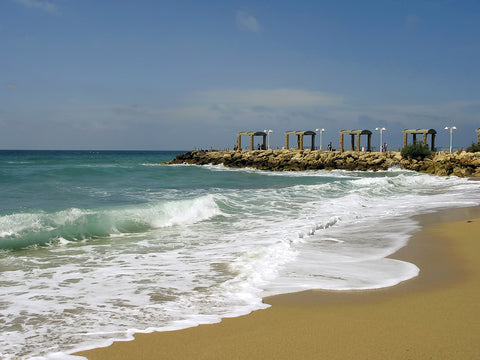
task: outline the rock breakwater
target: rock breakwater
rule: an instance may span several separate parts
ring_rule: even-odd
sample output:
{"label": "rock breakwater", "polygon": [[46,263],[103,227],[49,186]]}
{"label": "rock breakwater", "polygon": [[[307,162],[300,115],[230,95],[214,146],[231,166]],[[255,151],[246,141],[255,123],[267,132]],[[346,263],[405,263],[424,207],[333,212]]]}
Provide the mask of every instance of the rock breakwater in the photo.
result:
{"label": "rock breakwater", "polygon": [[394,167],[442,176],[454,175],[461,177],[480,177],[480,153],[459,152],[452,154],[444,152],[436,153],[432,156],[424,159],[410,159],[402,158],[400,152],[388,152],[384,153],[370,152],[355,152],[349,151],[345,152],[312,150],[290,150],[223,151],[212,151],[195,150],[179,155],[174,159],[164,164],[190,164],[203,165],[212,164],[216,165],[221,164],[227,167],[233,167],[237,168],[248,167],[264,170],[285,171],[320,170],[332,170],[336,169],[364,171],[374,171],[385,170]]}

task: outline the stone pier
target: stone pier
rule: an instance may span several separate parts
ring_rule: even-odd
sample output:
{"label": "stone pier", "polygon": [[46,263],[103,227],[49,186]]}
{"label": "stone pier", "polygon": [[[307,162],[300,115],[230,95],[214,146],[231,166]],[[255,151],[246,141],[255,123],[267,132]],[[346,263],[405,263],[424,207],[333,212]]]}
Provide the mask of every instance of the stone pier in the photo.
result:
{"label": "stone pier", "polygon": [[480,153],[472,153],[464,152],[451,154],[447,152],[439,152],[426,159],[404,159],[399,152],[369,152],[347,151],[296,150],[290,149],[288,150],[265,150],[243,151],[205,151],[195,150],[180,155],[165,164],[189,164],[204,165],[211,164],[237,168],[248,167],[265,170],[282,171],[325,170],[341,169],[346,170],[373,171],[385,170],[394,167],[442,176],[456,175],[462,177],[480,177]]}

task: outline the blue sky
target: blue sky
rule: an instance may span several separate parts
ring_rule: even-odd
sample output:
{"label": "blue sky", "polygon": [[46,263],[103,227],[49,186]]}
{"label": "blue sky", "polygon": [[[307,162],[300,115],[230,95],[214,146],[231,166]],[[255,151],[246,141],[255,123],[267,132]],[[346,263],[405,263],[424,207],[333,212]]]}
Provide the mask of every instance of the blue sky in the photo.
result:
{"label": "blue sky", "polygon": [[453,136],[454,146],[465,147],[476,141],[476,129],[480,127],[480,0],[425,0],[275,1],[93,0],[0,0],[0,149],[118,149],[189,150],[195,148],[233,148],[238,131],[272,130],[271,147],[284,146],[285,131],[324,128],[323,141],[338,147],[340,129],[371,129],[373,146],[378,146],[379,134],[375,127],[386,127],[383,138],[391,147],[402,145],[404,128],[433,128],[437,130],[437,147],[449,147],[449,133],[444,126],[456,126]]}

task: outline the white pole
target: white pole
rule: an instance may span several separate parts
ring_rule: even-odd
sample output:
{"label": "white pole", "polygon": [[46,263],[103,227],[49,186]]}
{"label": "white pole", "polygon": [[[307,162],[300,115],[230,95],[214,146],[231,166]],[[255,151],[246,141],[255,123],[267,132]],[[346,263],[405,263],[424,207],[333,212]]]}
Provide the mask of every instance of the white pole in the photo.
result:
{"label": "white pole", "polygon": [[323,128],[317,128],[316,131],[320,131],[320,145],[319,149],[322,150],[322,138],[323,132],[326,130]]}
{"label": "white pole", "polygon": [[272,131],[274,130],[266,130],[266,129],[263,131],[267,133],[267,149],[270,149],[270,133],[274,132]]}
{"label": "white pole", "polygon": [[446,126],[445,128],[446,130],[450,130],[450,145],[449,152],[452,153],[453,147],[452,148],[453,144],[453,130],[456,130],[456,127],[454,126],[449,126],[451,127]]}
{"label": "white pole", "polygon": [[450,130],[450,141],[449,152],[452,153],[452,144],[453,146],[452,132],[451,128],[449,128],[448,126],[444,128],[447,130]]}
{"label": "white pole", "polygon": [[382,154],[383,150],[383,131],[387,130],[386,129],[385,127],[379,128],[378,127],[374,130],[380,131],[380,143],[379,150]]}

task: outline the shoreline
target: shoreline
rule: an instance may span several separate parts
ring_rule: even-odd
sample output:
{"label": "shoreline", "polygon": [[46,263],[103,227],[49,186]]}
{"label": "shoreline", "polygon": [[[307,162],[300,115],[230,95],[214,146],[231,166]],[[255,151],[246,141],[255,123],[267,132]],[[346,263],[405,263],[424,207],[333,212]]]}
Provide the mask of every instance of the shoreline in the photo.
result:
{"label": "shoreline", "polygon": [[381,289],[342,291],[314,290],[278,295],[263,300],[273,307],[235,318],[227,318],[216,324],[208,324],[182,330],[135,335],[135,340],[127,342],[117,342],[108,347],[79,352],[73,355],[84,356],[91,360],[128,359],[172,359],[273,358],[277,359],[298,358],[311,358],[340,359],[430,358],[443,359],[473,359],[480,351],[480,328],[476,304],[480,301],[478,253],[480,245],[473,240],[480,232],[480,207],[447,209],[413,217],[421,224],[421,230],[413,234],[407,245],[388,257],[415,263],[420,269],[420,275],[395,286]]}

